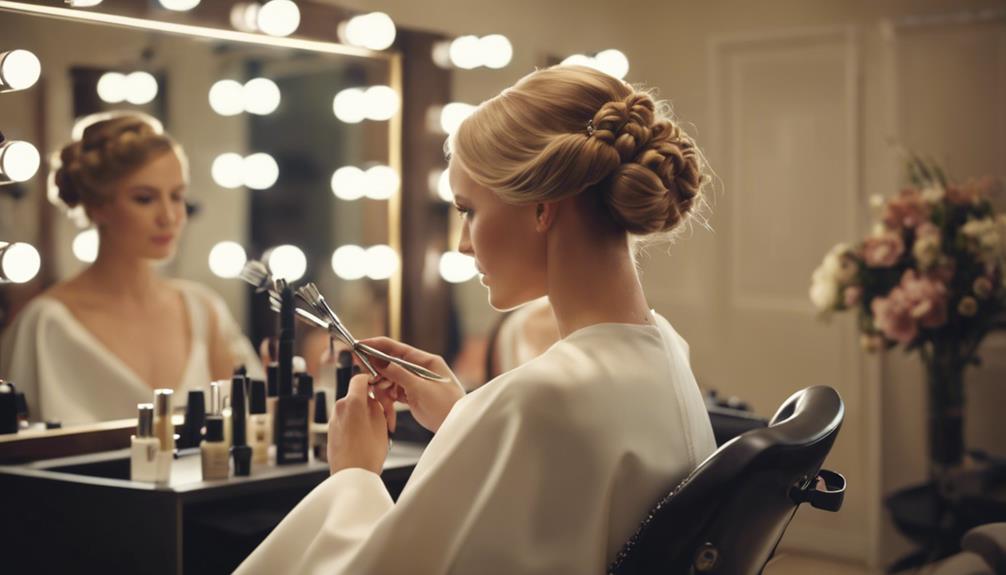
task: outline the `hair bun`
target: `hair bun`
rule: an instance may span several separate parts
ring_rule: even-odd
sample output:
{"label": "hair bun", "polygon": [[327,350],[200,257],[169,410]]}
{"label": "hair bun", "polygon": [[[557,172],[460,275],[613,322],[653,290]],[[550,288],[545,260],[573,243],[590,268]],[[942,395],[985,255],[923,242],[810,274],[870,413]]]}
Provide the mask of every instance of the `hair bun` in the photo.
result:
{"label": "hair bun", "polygon": [[60,154],[60,166],[56,172],[54,180],[58,190],[58,198],[69,208],[76,208],[81,202],[81,192],[79,188],[79,181],[83,151],[82,142],[75,142],[63,148]]}

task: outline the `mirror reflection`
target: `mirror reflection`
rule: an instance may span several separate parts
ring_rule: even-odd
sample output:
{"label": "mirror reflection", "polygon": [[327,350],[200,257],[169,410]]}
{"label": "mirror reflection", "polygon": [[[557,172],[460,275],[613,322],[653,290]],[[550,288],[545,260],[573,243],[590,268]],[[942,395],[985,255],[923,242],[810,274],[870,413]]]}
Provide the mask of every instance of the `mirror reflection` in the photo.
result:
{"label": "mirror reflection", "polygon": [[[4,94],[0,120],[7,142],[31,142],[40,157],[38,176],[0,188],[0,230],[13,249],[36,250],[39,278],[23,285],[8,282],[0,295],[4,333],[0,370],[25,393],[31,421],[58,421],[65,425],[135,417],[137,402],[150,401],[153,388],[175,389],[174,407],[184,407],[188,390],[208,390],[209,381],[228,377],[241,364],[252,378],[264,378],[269,347],[262,342],[276,331],[276,318],[265,301],[236,277],[247,259],[262,259],[278,278],[316,283],[354,334],[387,334],[391,326],[388,283],[399,270],[398,254],[389,247],[389,199],[398,192],[399,176],[390,157],[394,135],[388,120],[399,111],[389,60],[181,36],[6,13],[0,19],[1,49],[21,48],[44,62],[38,82],[29,89]],[[319,362],[335,360],[322,330],[298,329],[297,353],[306,359],[306,371],[319,374]]]}

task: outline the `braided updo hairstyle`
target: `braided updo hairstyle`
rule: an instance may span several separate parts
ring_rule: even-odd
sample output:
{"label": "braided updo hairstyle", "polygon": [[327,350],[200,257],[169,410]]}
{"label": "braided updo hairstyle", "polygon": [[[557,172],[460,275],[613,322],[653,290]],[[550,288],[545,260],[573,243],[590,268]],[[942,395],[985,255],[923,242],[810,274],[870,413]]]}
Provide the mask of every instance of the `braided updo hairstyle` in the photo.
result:
{"label": "braided updo hairstyle", "polygon": [[502,200],[516,205],[560,200],[579,193],[594,194],[619,228],[638,236],[675,230],[702,201],[702,189],[708,180],[702,155],[692,139],[675,123],[662,103],[659,107],[649,93],[638,90],[613,76],[585,66],[558,65],[530,73],[510,88],[482,104],[462,123],[450,143],[452,156],[477,183],[494,191]]}
{"label": "braided updo hairstyle", "polygon": [[138,170],[152,160],[169,151],[178,153],[184,167],[184,160],[180,149],[172,138],[160,131],[138,114],[125,114],[92,123],[85,129],[81,138],[65,146],[59,154],[59,165],[53,181],[58,189],[58,197],[68,208],[100,206],[112,199],[113,186],[116,182]]}

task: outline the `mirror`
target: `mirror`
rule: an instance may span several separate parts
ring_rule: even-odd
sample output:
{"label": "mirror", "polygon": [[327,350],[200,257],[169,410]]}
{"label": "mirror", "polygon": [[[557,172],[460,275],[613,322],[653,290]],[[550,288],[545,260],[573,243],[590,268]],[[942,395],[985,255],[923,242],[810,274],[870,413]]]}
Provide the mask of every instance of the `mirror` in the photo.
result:
{"label": "mirror", "polygon": [[[195,208],[173,259],[160,266],[163,276],[196,281],[218,293],[253,345],[274,332],[276,319],[263,298],[233,276],[242,248],[249,259],[275,256],[275,263],[299,268],[297,250],[303,255],[304,275],[297,282],[315,281],[356,337],[398,333],[396,289],[400,270],[397,240],[400,130],[397,105],[390,115],[367,111],[381,118],[347,122],[333,114],[334,97],[345,89],[387,86],[400,94],[397,53],[369,52],[326,42],[298,41],[225,31],[228,39],[215,38],[211,28],[200,28],[197,35],[13,12],[12,1],[0,4],[0,52],[17,48],[31,50],[42,61],[42,79],[30,89],[0,94],[0,129],[7,139],[33,143],[44,159],[36,177],[23,183],[0,186],[0,240],[28,242],[39,249],[43,265],[39,276],[27,285],[0,284],[0,329],[9,325],[14,312],[49,285],[77,274],[94,251],[93,236],[73,224],[50,200],[48,157],[69,142],[76,121],[92,113],[114,110],[135,110],[154,116],[185,151],[189,166],[189,199]],[[115,91],[116,80],[137,71],[148,72],[147,95]],[[328,341],[298,326],[300,351],[310,360]],[[370,248],[362,257],[348,258],[337,276],[332,264],[336,249],[346,245]],[[221,99],[223,115],[211,105],[211,91],[220,80],[231,80],[238,96]],[[333,183],[333,175],[342,167],[345,178]],[[375,103],[370,93],[357,106]],[[297,247],[274,250],[283,243]]]}

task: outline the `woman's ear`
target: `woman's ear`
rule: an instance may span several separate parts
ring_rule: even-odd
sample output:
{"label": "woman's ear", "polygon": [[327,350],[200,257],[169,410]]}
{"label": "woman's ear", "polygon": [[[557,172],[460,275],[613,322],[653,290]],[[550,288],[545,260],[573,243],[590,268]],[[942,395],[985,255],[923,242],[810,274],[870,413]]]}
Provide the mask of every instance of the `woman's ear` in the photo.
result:
{"label": "woman's ear", "polygon": [[536,222],[535,229],[539,232],[545,232],[549,230],[553,223],[557,214],[558,208],[558,204],[554,202],[545,202],[536,205]]}

